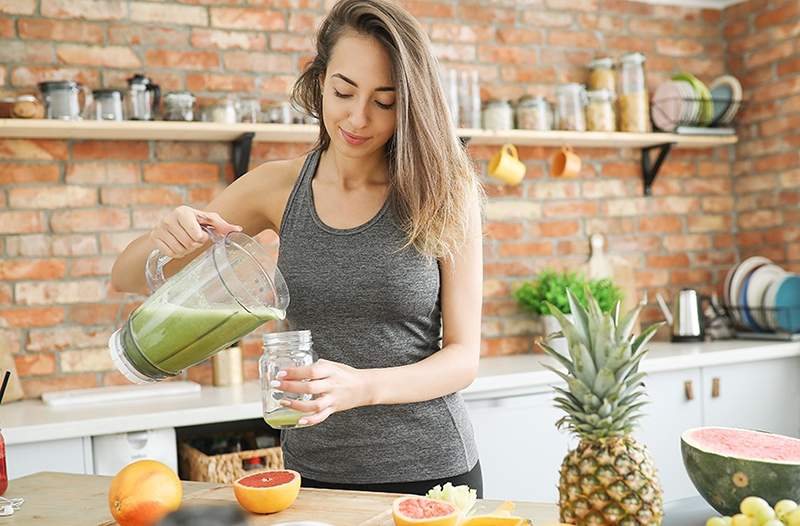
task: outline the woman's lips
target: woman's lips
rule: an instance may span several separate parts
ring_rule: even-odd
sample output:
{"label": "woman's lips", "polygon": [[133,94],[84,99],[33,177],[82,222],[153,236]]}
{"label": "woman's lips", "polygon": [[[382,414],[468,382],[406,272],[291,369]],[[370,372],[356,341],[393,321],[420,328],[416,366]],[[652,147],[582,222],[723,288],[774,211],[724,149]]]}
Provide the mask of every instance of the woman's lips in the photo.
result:
{"label": "woman's lips", "polygon": [[366,142],[368,138],[352,134],[347,132],[339,127],[339,129],[343,137],[349,144],[354,145],[360,145]]}

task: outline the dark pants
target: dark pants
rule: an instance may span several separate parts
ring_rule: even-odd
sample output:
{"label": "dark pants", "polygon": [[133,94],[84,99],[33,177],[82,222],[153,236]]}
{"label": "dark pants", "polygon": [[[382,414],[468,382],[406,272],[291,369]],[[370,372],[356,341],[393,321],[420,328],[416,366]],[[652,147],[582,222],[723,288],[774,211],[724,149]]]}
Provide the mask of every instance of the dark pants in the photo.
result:
{"label": "dark pants", "polygon": [[455,486],[467,484],[470,488],[477,490],[477,498],[483,498],[483,483],[480,462],[476,462],[476,466],[468,472],[455,476],[429,480],[406,482],[363,484],[352,484],[324,482],[302,477],[302,486],[309,488],[336,489],[379,492],[400,493],[408,494],[425,495],[432,487],[450,482]]}

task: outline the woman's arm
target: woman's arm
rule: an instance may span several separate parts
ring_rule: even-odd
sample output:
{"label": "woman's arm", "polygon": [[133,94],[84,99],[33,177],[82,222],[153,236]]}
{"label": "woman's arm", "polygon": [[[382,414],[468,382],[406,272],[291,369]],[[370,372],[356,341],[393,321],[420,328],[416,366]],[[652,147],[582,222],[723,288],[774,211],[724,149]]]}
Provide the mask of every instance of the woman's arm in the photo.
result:
{"label": "woman's arm", "polygon": [[213,226],[222,235],[241,227],[246,234],[254,235],[266,229],[276,230],[294,180],[291,176],[291,161],[265,163],[252,170],[228,186],[203,210],[196,210],[185,206],[179,207],[167,214],[152,231],[132,241],[117,258],[112,269],[111,282],[113,289],[121,292],[148,293],[144,270],[147,258],[153,249],[158,248],[164,253],[176,258],[165,266],[165,275],[172,275],[190,262],[208,246],[207,235],[199,229],[200,224]]}
{"label": "woman's arm", "polygon": [[455,392],[468,386],[476,376],[480,354],[483,268],[480,206],[477,199],[470,209],[470,221],[467,239],[460,253],[449,263],[442,262],[442,297],[443,348],[415,364],[395,367],[372,369],[356,369],[344,364],[322,360],[310,366],[289,369],[278,374],[279,379],[273,386],[285,391],[318,395],[314,400],[307,402],[291,401],[283,404],[304,413],[313,413],[301,420],[301,424],[321,422],[332,413],[366,405],[411,403],[433,399]]}

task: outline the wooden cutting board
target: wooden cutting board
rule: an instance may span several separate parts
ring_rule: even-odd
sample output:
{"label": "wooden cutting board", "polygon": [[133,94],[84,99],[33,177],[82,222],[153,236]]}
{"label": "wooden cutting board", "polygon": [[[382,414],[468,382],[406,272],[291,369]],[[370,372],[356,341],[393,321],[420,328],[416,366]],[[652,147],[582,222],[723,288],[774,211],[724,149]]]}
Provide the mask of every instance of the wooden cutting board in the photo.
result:
{"label": "wooden cutting board", "polygon": [[[7,525],[109,526],[116,524],[108,511],[107,494],[112,477],[43,472],[12,480],[4,497],[25,497],[25,503],[13,516],[0,518],[0,524]],[[302,489],[298,498],[291,508],[272,515],[250,515],[249,524],[255,526],[266,526],[288,521],[303,520],[324,521],[335,526],[393,526],[391,515],[391,504],[398,494],[312,489]],[[194,482],[183,482],[185,506],[236,502],[230,485]],[[557,510],[554,504],[528,503],[519,502],[517,506],[517,513],[533,520],[536,526],[556,522]],[[495,508],[500,501],[479,501],[480,509],[488,511]]]}

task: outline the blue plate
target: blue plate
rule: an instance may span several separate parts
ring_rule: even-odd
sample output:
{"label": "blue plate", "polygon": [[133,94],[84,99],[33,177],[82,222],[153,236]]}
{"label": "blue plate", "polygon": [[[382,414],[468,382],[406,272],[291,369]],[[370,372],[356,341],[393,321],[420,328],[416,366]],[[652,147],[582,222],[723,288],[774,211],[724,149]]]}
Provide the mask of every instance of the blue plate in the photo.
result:
{"label": "blue plate", "polygon": [[752,274],[752,272],[744,278],[739,296],[739,304],[741,307],[743,317],[746,325],[755,332],[761,332],[761,330],[754,318],[747,301],[747,292]]}
{"label": "blue plate", "polygon": [[800,332],[800,276],[792,274],[785,277],[780,284],[776,295],[775,302],[776,313],[775,316],[777,325],[780,329],[790,333]]}

